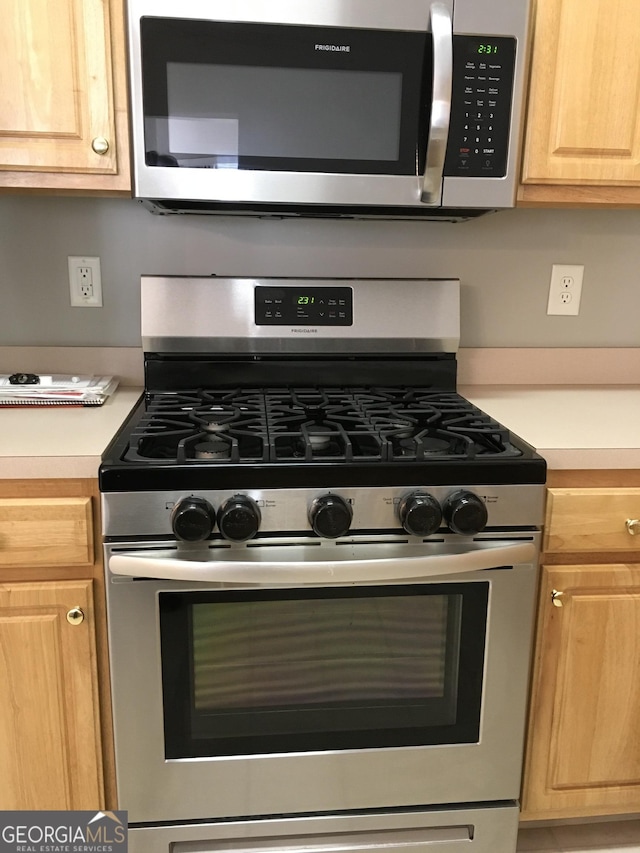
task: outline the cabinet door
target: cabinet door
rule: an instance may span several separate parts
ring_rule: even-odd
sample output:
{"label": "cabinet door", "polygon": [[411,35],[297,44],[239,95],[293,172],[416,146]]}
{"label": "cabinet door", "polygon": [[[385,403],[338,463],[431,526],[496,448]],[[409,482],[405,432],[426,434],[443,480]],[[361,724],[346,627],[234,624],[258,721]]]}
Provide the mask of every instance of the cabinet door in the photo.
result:
{"label": "cabinet door", "polygon": [[523,169],[523,183],[627,186],[640,182],[640,68],[640,3],[636,0],[538,0],[533,45],[530,91]]}
{"label": "cabinet door", "polygon": [[118,102],[125,75],[121,0],[1,0],[2,24],[0,32],[0,186],[126,189],[129,183],[126,136],[121,133],[127,116],[117,116]]}
{"label": "cabinet door", "polygon": [[[94,622],[91,581],[62,581],[58,582],[0,584],[0,768],[0,809],[46,809],[50,810],[93,809],[104,807]],[[84,615],[82,621],[67,614],[78,607]]]}
{"label": "cabinet door", "polygon": [[[586,554],[626,552],[614,559],[619,562],[630,561],[636,562],[640,557],[640,538],[637,534],[637,529],[640,525],[640,488],[549,488],[547,494],[547,508],[544,532],[543,549],[547,554],[562,555],[558,562],[569,563],[575,560],[566,554],[583,554],[582,560],[587,559]],[[603,557],[589,560],[603,562]]]}
{"label": "cabinet door", "polygon": [[547,566],[543,571],[523,795],[523,819],[535,819],[640,812],[640,565]]}
{"label": "cabinet door", "polygon": [[92,516],[92,497],[36,498],[0,498],[0,568],[10,567],[62,566],[92,565],[94,558]]}

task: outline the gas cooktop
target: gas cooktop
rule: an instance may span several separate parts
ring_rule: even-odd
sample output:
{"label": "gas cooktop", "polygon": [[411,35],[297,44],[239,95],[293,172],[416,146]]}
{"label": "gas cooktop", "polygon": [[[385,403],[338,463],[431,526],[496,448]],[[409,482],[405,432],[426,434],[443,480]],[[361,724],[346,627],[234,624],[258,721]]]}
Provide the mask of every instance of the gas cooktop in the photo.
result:
{"label": "gas cooktop", "polygon": [[456,393],[443,393],[421,388],[335,387],[300,387],[267,389],[203,390],[171,394],[151,394],[144,412],[130,433],[128,446],[122,457],[125,461],[153,463],[157,460],[174,460],[178,463],[203,462],[215,465],[226,462],[241,464],[292,462],[411,461],[455,458],[472,459],[478,456],[521,456],[523,452],[511,443],[508,431]]}
{"label": "gas cooktop", "polygon": [[456,392],[456,352],[459,332],[459,282],[452,280],[415,280],[219,279],[215,277],[142,277],[142,336],[145,355],[145,398],[105,454],[99,477],[102,491],[359,487],[467,484],[545,483],[545,463],[528,445]]}
{"label": "gas cooktop", "polygon": [[[253,482],[260,478],[260,485],[307,484],[319,467],[323,484],[327,482],[326,466],[330,465],[337,479],[354,485],[367,484],[380,477],[387,484],[394,479],[393,469],[400,469],[402,482],[407,482],[409,465],[422,482],[429,468],[429,478],[446,477],[447,465],[458,480],[463,474],[460,468],[481,465],[486,482],[493,482],[506,462],[535,463],[533,450],[485,413],[456,393],[409,386],[309,387],[244,388],[150,393],[112,449],[103,469],[104,486],[115,480],[133,481],[126,471],[135,471],[136,481],[174,483],[201,472],[199,480],[215,478],[217,484],[231,476],[237,485],[240,470],[250,468]],[[511,464],[510,483],[514,476]]]}

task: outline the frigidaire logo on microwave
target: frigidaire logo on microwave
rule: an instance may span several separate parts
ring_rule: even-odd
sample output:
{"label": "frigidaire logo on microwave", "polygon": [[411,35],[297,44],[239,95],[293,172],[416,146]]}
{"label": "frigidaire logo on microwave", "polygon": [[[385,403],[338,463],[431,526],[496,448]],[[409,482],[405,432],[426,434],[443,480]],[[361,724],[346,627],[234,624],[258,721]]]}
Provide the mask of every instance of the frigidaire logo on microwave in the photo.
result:
{"label": "frigidaire logo on microwave", "polygon": [[350,52],[350,45],[319,44],[315,44],[315,51],[331,51],[346,52]]}

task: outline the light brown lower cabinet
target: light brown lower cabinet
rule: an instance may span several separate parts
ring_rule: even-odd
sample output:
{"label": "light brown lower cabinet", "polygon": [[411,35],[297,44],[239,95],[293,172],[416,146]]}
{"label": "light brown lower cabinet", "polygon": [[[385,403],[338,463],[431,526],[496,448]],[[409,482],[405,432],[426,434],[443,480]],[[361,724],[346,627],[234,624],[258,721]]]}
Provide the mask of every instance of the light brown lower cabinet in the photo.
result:
{"label": "light brown lower cabinet", "polygon": [[92,580],[0,584],[0,768],[0,809],[90,810],[101,806],[104,801]]}
{"label": "light brown lower cabinet", "polygon": [[559,817],[640,812],[640,566],[627,565],[549,566],[543,569],[541,592],[542,609],[530,721],[530,746],[526,762],[523,808],[523,818]]}
{"label": "light brown lower cabinet", "polygon": [[640,504],[639,471],[629,475],[630,488],[613,486],[616,476],[595,478],[603,487],[550,488],[544,534],[543,555],[522,797],[522,821],[640,813],[640,536],[634,534],[640,527]]}
{"label": "light brown lower cabinet", "polygon": [[33,480],[0,480],[0,810],[100,810],[116,808],[102,555],[97,532],[100,526],[98,483],[93,479]]}

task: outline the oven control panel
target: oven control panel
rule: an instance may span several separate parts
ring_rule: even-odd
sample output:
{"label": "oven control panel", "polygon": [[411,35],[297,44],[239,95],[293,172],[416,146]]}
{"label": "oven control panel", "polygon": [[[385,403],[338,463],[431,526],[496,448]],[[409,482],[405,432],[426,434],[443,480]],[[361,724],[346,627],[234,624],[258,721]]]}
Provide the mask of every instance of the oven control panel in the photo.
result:
{"label": "oven control panel", "polygon": [[258,285],[255,289],[255,325],[288,326],[351,326],[353,322],[353,288],[339,286],[317,287],[296,286],[292,287],[275,287]]}
{"label": "oven control panel", "polygon": [[103,495],[105,536],[172,536],[182,542],[200,543],[213,539],[224,539],[231,543],[242,543],[265,536],[314,536],[324,539],[334,539],[367,531],[367,535],[407,533],[417,537],[439,536],[447,532],[462,536],[472,536],[485,530],[516,529],[534,529],[541,526],[544,516],[545,487],[539,484],[515,485],[466,486],[348,487],[338,489],[290,488],[231,490],[203,490],[199,492],[110,492]]}

